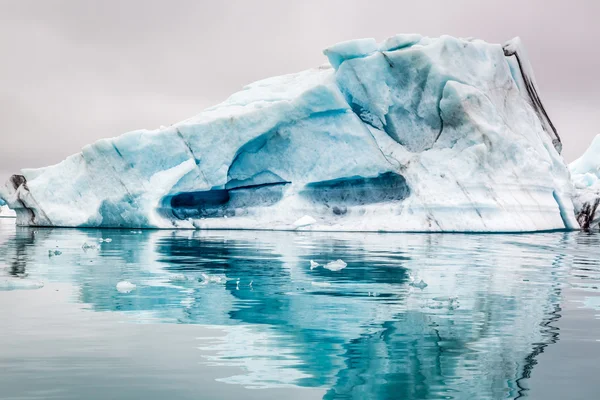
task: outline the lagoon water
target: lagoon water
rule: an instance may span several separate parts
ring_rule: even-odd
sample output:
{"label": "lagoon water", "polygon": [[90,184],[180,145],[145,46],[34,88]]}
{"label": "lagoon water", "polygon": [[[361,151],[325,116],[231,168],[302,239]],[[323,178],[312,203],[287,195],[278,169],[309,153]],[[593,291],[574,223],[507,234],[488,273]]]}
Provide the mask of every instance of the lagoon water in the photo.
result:
{"label": "lagoon water", "polygon": [[[600,394],[600,234],[565,232],[508,235],[312,233],[246,231],[161,231],[21,228],[5,218],[0,224],[0,399],[518,399],[592,399]],[[132,291],[117,290],[117,284],[127,280],[136,286]],[[322,265],[340,259],[347,263],[327,270]],[[311,269],[311,259],[322,266]]]}

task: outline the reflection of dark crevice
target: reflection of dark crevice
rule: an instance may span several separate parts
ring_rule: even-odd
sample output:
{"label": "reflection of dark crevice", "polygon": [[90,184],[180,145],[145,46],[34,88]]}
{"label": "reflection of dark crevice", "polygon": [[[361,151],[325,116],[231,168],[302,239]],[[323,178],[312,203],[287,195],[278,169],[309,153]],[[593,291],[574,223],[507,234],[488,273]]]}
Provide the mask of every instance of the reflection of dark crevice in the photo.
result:
{"label": "reflection of dark crevice", "polygon": [[[515,399],[525,398],[528,388],[523,386],[523,381],[530,379],[534,367],[538,364],[537,357],[544,352],[547,347],[558,342],[559,340],[559,328],[555,325],[562,316],[560,313],[562,309],[559,302],[557,302],[550,313],[548,318],[540,324],[542,336],[543,335],[548,337],[548,339],[542,343],[535,343],[533,349],[529,355],[525,357],[525,364],[521,376],[515,382],[518,388],[518,394]],[[560,298],[562,292],[560,288],[556,288],[554,291],[554,295],[558,298]]]}

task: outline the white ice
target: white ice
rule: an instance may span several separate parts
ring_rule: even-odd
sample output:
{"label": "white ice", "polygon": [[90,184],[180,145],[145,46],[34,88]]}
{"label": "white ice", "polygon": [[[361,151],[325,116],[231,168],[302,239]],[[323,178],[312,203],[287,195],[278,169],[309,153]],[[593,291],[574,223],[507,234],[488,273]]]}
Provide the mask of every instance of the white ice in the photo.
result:
{"label": "white ice", "polygon": [[116,288],[120,293],[129,293],[134,290],[138,287],[134,284],[128,281],[121,281],[117,283]]}
{"label": "white ice", "polygon": [[330,270],[335,272],[340,271],[345,268],[346,268],[347,264],[343,260],[339,259],[338,260],[330,262],[324,265],[323,268]]}

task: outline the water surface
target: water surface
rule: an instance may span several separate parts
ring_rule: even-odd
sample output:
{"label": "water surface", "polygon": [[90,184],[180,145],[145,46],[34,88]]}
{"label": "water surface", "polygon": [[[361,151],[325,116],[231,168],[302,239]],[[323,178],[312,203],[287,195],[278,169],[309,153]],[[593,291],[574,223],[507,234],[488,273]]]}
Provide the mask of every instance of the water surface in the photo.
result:
{"label": "water surface", "polygon": [[[16,228],[9,219],[0,222],[0,399],[266,399],[270,398],[305,399],[499,399],[512,398],[597,399],[600,349],[600,235],[578,232],[503,235],[312,233],[234,231],[162,231]],[[348,264],[343,270],[331,271],[322,266],[311,269],[311,260],[322,265],[340,259]],[[115,288],[122,281],[134,282],[136,289],[126,294]]]}

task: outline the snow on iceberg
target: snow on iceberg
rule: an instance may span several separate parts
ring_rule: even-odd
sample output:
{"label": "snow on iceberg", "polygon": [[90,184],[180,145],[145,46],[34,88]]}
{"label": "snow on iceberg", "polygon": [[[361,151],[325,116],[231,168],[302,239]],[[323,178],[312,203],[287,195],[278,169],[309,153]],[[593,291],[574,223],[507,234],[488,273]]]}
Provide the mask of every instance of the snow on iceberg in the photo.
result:
{"label": "snow on iceberg", "polygon": [[597,135],[593,140],[590,146],[582,156],[569,165],[575,190],[573,200],[578,221],[583,229],[600,228],[600,135]]}
{"label": "snow on iceberg", "polygon": [[57,165],[40,169],[27,169],[11,178],[0,194],[17,213],[18,225],[177,228],[294,229],[306,214],[315,220],[303,230],[390,231],[531,231],[578,227],[573,210],[569,172],[560,155],[560,140],[541,104],[533,73],[518,38],[504,46],[446,36],[429,38],[418,35],[396,35],[379,44],[371,38],[337,44],[324,51],[331,65],[253,83],[218,105],[180,123],[153,131],[141,130],[98,141]]}

